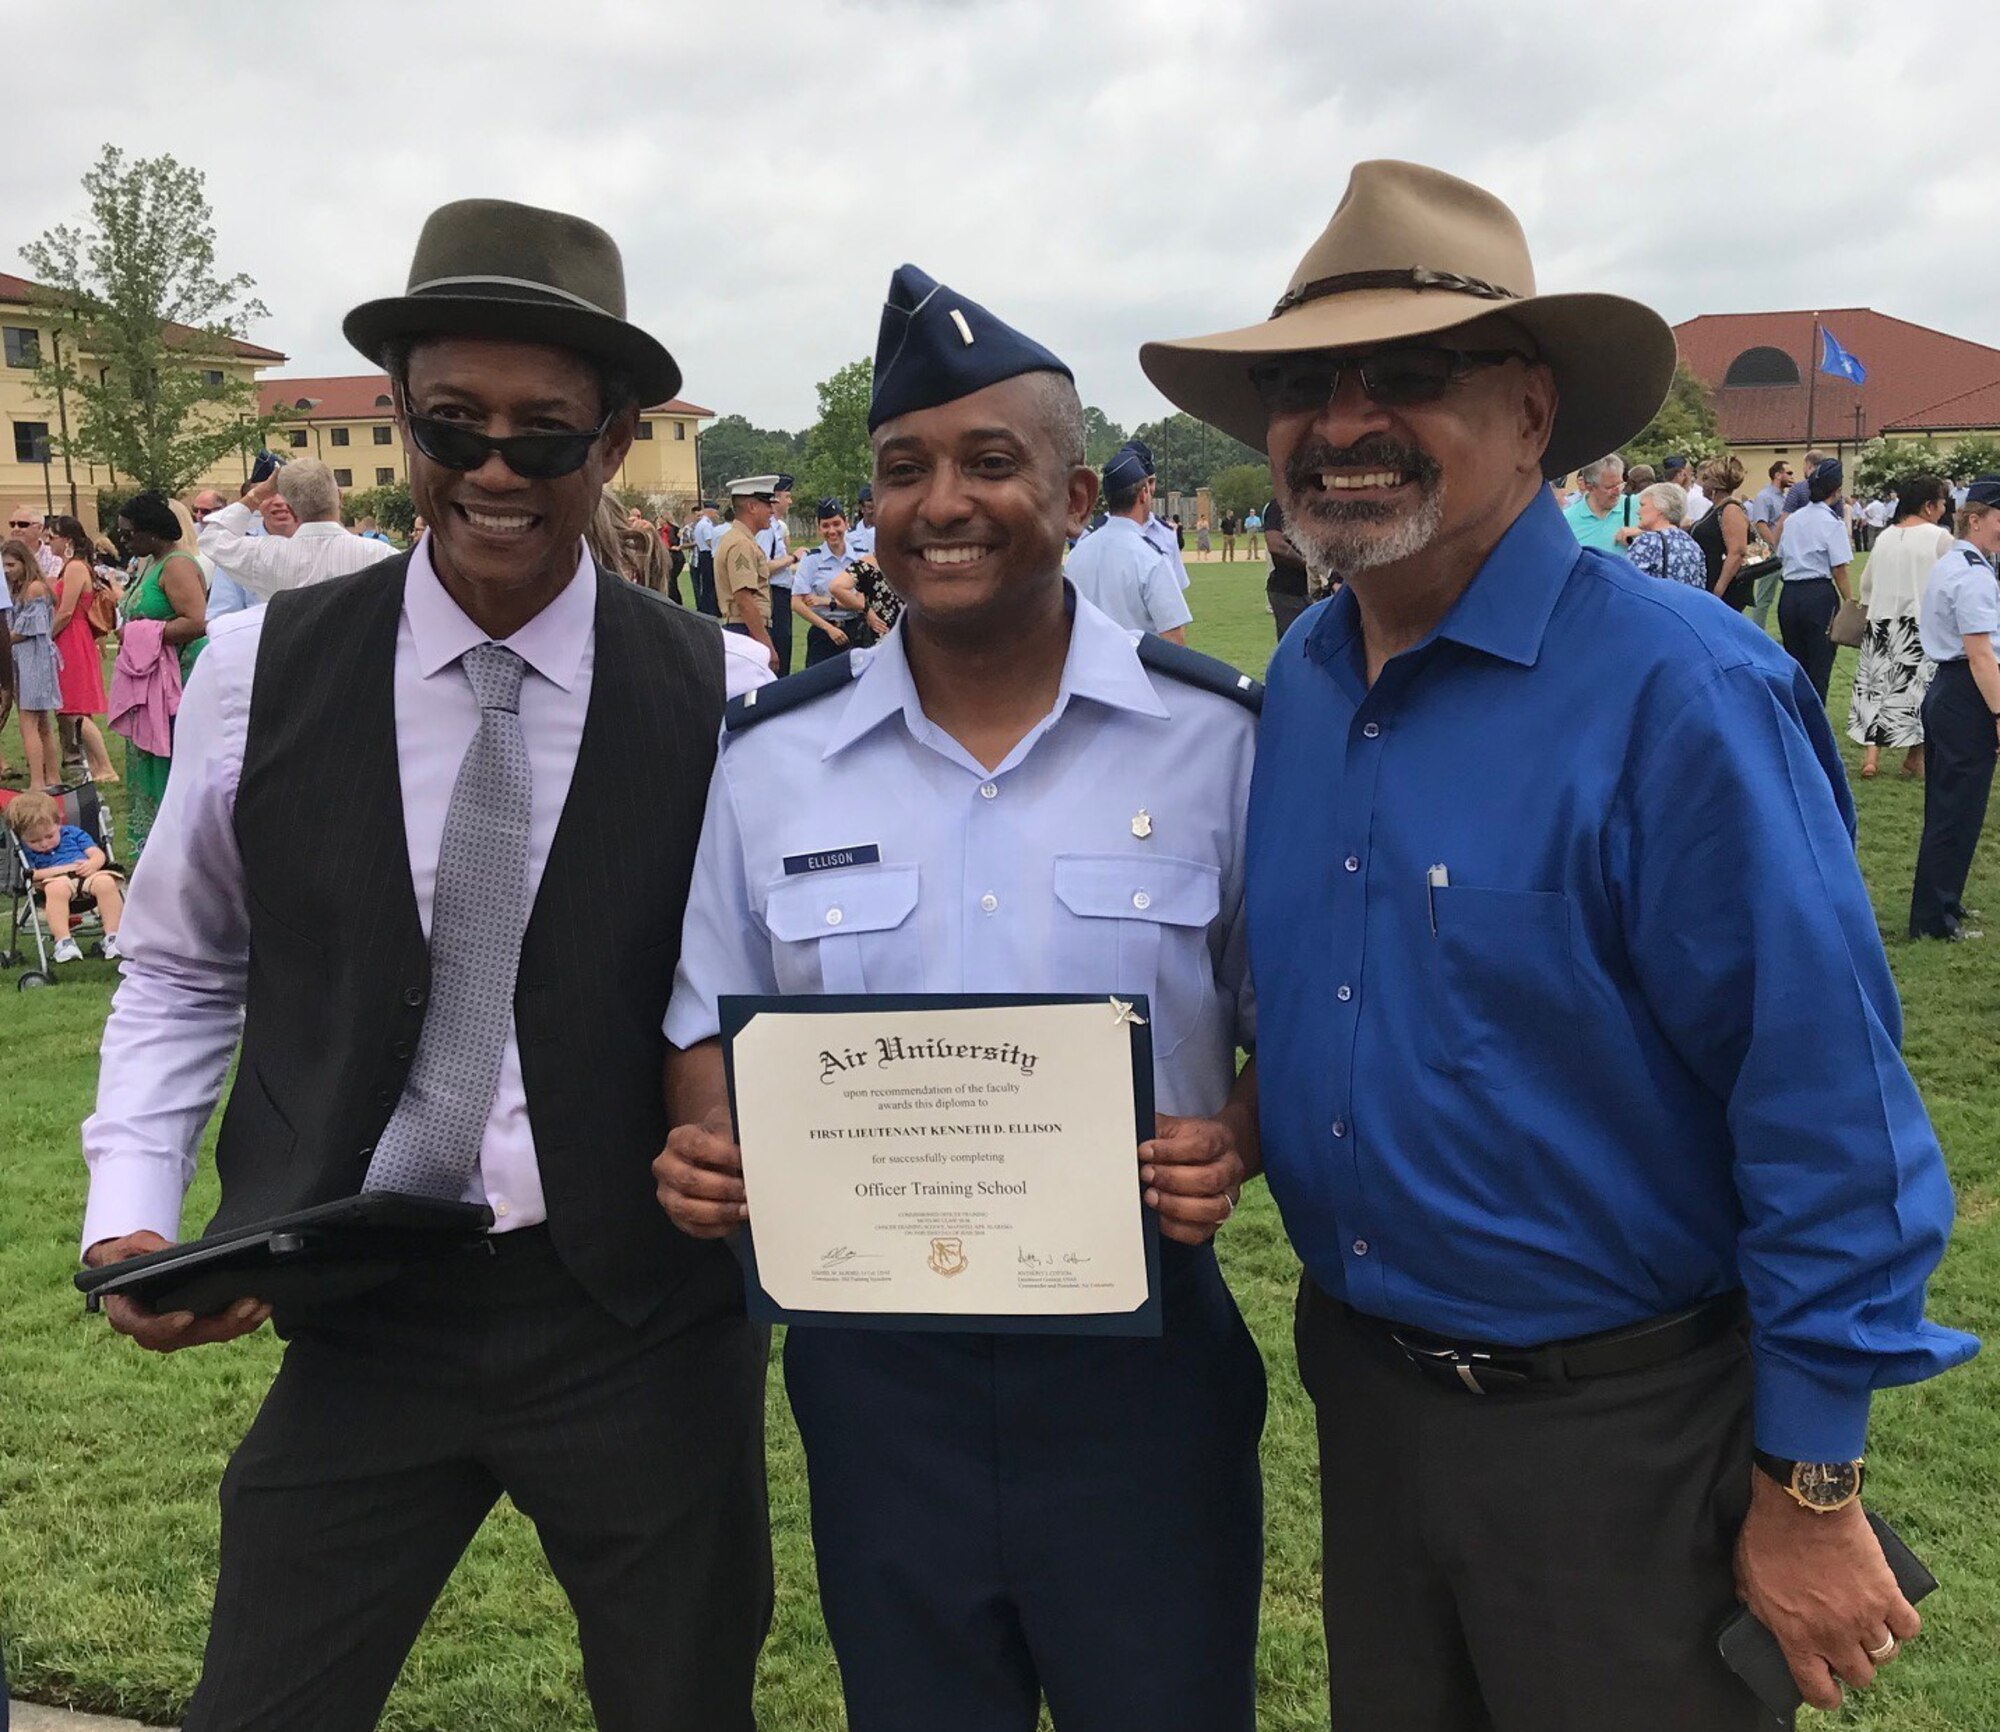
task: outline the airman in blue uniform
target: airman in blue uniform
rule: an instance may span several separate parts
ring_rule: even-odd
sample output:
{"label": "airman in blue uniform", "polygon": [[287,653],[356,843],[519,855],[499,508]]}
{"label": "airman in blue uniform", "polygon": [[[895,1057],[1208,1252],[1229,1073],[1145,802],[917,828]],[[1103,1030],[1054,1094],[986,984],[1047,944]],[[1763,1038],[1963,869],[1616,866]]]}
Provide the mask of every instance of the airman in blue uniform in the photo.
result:
{"label": "airman in blue uniform", "polygon": [[733,1232],[748,1216],[717,1044],[720,994],[1071,991],[1151,995],[1159,1128],[1136,1152],[1134,1186],[1162,1223],[1161,1338],[792,1328],[786,1346],[786,1384],[806,1448],[821,1594],[854,1732],[1031,1732],[1044,1699],[1059,1732],[1252,1732],[1262,1537],[1258,1443],[1266,1403],[1262,1364],[1218,1269],[1210,1240],[1257,1164],[1254,1064],[1237,1076],[1236,1051],[1254,1041],[1254,1007],[1244,962],[1242,836],[1260,687],[1225,664],[1120,628],[1063,581],[1061,550],[1095,497],[1074,383],[1059,359],[908,265],[896,272],[882,322],[871,416],[885,567],[907,609],[879,647],[837,657],[731,711],[712,787],[668,1027],[674,1133],[656,1168],[668,1213],[698,1237]]}

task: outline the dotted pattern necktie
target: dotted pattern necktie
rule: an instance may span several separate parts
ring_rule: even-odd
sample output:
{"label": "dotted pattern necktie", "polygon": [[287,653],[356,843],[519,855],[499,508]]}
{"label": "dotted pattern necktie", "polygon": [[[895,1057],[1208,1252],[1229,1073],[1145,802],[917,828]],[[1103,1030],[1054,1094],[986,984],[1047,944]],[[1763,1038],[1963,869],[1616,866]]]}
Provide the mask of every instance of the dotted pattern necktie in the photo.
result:
{"label": "dotted pattern necktie", "polygon": [[531,805],[531,771],[517,710],[525,665],[516,652],[489,642],[469,650],[460,660],[480,706],[479,729],[459,768],[448,808],[436,874],[430,936],[431,992],[414,1059],[403,1093],[370,1161],[363,1189],[454,1200],[462,1196],[478,1162],[511,1016],[520,953],[529,911],[527,890]]}

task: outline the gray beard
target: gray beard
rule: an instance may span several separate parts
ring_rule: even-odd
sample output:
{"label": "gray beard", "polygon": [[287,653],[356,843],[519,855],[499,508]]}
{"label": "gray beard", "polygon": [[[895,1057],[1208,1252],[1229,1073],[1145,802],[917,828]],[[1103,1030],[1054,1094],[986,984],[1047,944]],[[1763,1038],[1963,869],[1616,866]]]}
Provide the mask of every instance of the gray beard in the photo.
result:
{"label": "gray beard", "polygon": [[1428,546],[1438,534],[1442,519],[1442,487],[1427,490],[1415,509],[1384,533],[1379,516],[1360,514],[1375,509],[1347,507],[1355,515],[1332,519],[1286,503],[1284,524],[1287,535],[1307,558],[1310,566],[1335,573],[1344,579],[1357,573],[1410,558]]}

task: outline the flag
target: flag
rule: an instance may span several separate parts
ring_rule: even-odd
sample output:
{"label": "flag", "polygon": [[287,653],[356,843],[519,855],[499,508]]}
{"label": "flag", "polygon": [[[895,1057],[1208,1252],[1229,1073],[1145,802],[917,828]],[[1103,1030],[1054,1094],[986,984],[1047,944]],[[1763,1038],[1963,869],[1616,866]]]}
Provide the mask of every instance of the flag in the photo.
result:
{"label": "flag", "polygon": [[1859,359],[1845,350],[1829,330],[1822,327],[1820,331],[1823,346],[1818,369],[1822,372],[1842,378],[1857,386],[1864,384],[1867,377],[1867,368]]}

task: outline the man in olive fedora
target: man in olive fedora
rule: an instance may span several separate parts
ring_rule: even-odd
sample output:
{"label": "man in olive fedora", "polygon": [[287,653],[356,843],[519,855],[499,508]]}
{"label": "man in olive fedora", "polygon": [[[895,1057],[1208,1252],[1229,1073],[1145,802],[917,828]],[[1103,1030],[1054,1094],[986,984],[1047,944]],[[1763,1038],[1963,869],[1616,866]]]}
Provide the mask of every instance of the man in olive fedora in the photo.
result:
{"label": "man in olive fedora", "polygon": [[1346,1732],[1544,1732],[1557,1726],[1714,1732],[1771,1724],[1715,1645],[1739,1593],[1778,1637],[1801,1692],[1833,1707],[1919,1628],[1857,1503],[1871,1391],[1933,1375],[1974,1352],[1974,1340],[1924,1320],[1925,1281],[1943,1249],[1953,1205],[1939,1148],[1897,1049],[1900,1011],[1852,844],[1853,811],[1823,708],[1787,656],[1713,599],[1576,544],[1543,482],[1631,439],[1664,399],[1676,350],[1656,313],[1608,294],[1539,294],[1521,227],[1498,198],[1448,174],[1400,162],[1359,164],[1342,203],[1267,318],[1246,328],[1142,349],[1146,372],[1175,404],[1266,450],[1290,539],[1345,586],[1301,616],[1272,659],[1250,804],[1247,879],[1266,1173],[1304,1267],[1295,1345],[1318,1414],[1332,1720]]}
{"label": "man in olive fedora", "polygon": [[[761,1432],[767,1339],[744,1318],[740,1273],[727,1251],[676,1234],[653,1205],[650,1164],[665,1140],[663,1021],[724,696],[768,679],[705,621],[594,565],[582,536],[634,436],[638,407],[676,394],[680,371],[660,343],[626,320],[622,262],[611,237],[581,218],[476,199],[442,207],[424,225],[406,293],[356,308],[345,333],[390,374],[424,535],[409,552],[332,583],[291,591],[217,626],[178,716],[174,775],[130,902],[126,969],[105,1034],[99,1103],[83,1134],[92,1176],[83,1240],[92,1265],[153,1251],[180,1237],[183,1191],[240,1028],[242,1054],[217,1141],[221,1231],[373,1190],[486,1205],[494,1222],[478,1254],[410,1268],[354,1298],[279,1305],[285,1363],[223,1480],[220,1567],[206,1665],[185,1721],[191,1732],[356,1732],[372,1726],[438,1591],[502,1493],[530,1520],[574,1608],[596,1724],[620,1732],[744,1732],[771,1595]],[[271,1310],[253,1297],[211,1318],[111,1301],[112,1326],[156,1352],[223,1341],[258,1328]]]}

